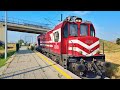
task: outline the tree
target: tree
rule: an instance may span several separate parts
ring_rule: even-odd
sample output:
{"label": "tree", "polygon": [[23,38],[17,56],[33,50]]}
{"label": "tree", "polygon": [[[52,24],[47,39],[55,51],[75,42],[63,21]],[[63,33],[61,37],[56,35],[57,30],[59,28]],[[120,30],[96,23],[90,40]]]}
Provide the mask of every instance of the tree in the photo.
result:
{"label": "tree", "polygon": [[120,45],[120,38],[118,38],[117,37],[116,44]]}
{"label": "tree", "polygon": [[24,44],[24,40],[20,39],[22,40],[18,40],[18,42],[21,46],[23,42]]}

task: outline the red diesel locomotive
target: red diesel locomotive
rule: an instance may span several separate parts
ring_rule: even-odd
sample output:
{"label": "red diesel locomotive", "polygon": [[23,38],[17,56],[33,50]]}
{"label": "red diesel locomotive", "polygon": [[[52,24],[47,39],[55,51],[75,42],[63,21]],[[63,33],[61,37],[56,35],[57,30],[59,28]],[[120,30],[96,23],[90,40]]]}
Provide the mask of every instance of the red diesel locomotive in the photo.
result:
{"label": "red diesel locomotive", "polygon": [[83,78],[83,77],[87,77],[87,78],[100,76],[100,78],[103,78],[105,76],[106,68],[109,68],[110,66],[111,65],[107,62],[105,62],[105,55],[100,53],[99,49],[100,47],[99,37],[98,39],[95,34],[95,30],[94,26],[91,22],[87,21],[82,21],[82,18],[81,18],[74,16],[68,16],[70,17],[66,17],[66,19],[54,27],[55,28],[43,34],[41,34],[37,37],[38,41],[38,46],[37,50],[39,50],[39,51],[47,56],[58,63],[65,68],[69,70],[79,76]]}

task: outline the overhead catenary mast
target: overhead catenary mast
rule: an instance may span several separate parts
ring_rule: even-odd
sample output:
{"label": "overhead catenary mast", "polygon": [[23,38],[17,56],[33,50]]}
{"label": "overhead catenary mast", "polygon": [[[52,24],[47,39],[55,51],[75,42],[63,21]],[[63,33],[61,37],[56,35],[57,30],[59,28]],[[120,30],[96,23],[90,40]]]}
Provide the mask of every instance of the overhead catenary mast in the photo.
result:
{"label": "overhead catenary mast", "polygon": [[62,13],[61,16],[61,20],[62,22],[63,15]]}

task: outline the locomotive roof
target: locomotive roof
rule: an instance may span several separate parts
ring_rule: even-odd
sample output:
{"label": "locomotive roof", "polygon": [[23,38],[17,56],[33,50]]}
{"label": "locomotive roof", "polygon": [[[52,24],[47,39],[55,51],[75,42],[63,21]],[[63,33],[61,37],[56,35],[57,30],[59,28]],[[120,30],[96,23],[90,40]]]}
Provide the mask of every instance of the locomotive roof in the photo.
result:
{"label": "locomotive roof", "polygon": [[[67,22],[71,22],[75,22],[74,19],[69,21],[67,19],[66,17],[66,19],[62,21],[57,24],[56,25],[53,29],[51,29],[45,33],[41,34],[43,35],[49,32],[51,32],[56,29],[62,27],[62,24],[67,21]],[[93,24],[92,23],[91,21],[84,20],[83,19],[81,23]],[[78,18],[80,18],[75,16],[72,17],[71,15],[72,19],[73,17]],[[41,35],[40,33],[39,37]],[[82,18],[81,17],[81,19],[82,19]]]}
{"label": "locomotive roof", "polygon": [[89,24],[93,23],[91,21],[83,20],[82,19],[82,18],[75,16],[69,16],[65,18],[64,21],[72,22],[76,22],[76,20],[80,20],[81,23],[91,23]]}

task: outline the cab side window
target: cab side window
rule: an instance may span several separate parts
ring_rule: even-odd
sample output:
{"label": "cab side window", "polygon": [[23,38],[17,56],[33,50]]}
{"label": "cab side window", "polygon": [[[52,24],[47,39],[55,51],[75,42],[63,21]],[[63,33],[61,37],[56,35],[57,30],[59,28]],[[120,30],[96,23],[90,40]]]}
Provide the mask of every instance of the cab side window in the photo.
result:
{"label": "cab side window", "polygon": [[64,38],[67,38],[68,36],[68,24],[66,24],[63,29],[63,34]]}
{"label": "cab side window", "polygon": [[54,33],[54,41],[57,42],[59,41],[59,32],[58,31]]}
{"label": "cab side window", "polygon": [[92,25],[90,25],[90,36],[96,37],[95,36],[95,31]]}
{"label": "cab side window", "polygon": [[38,38],[38,46],[40,46],[40,38]]}

